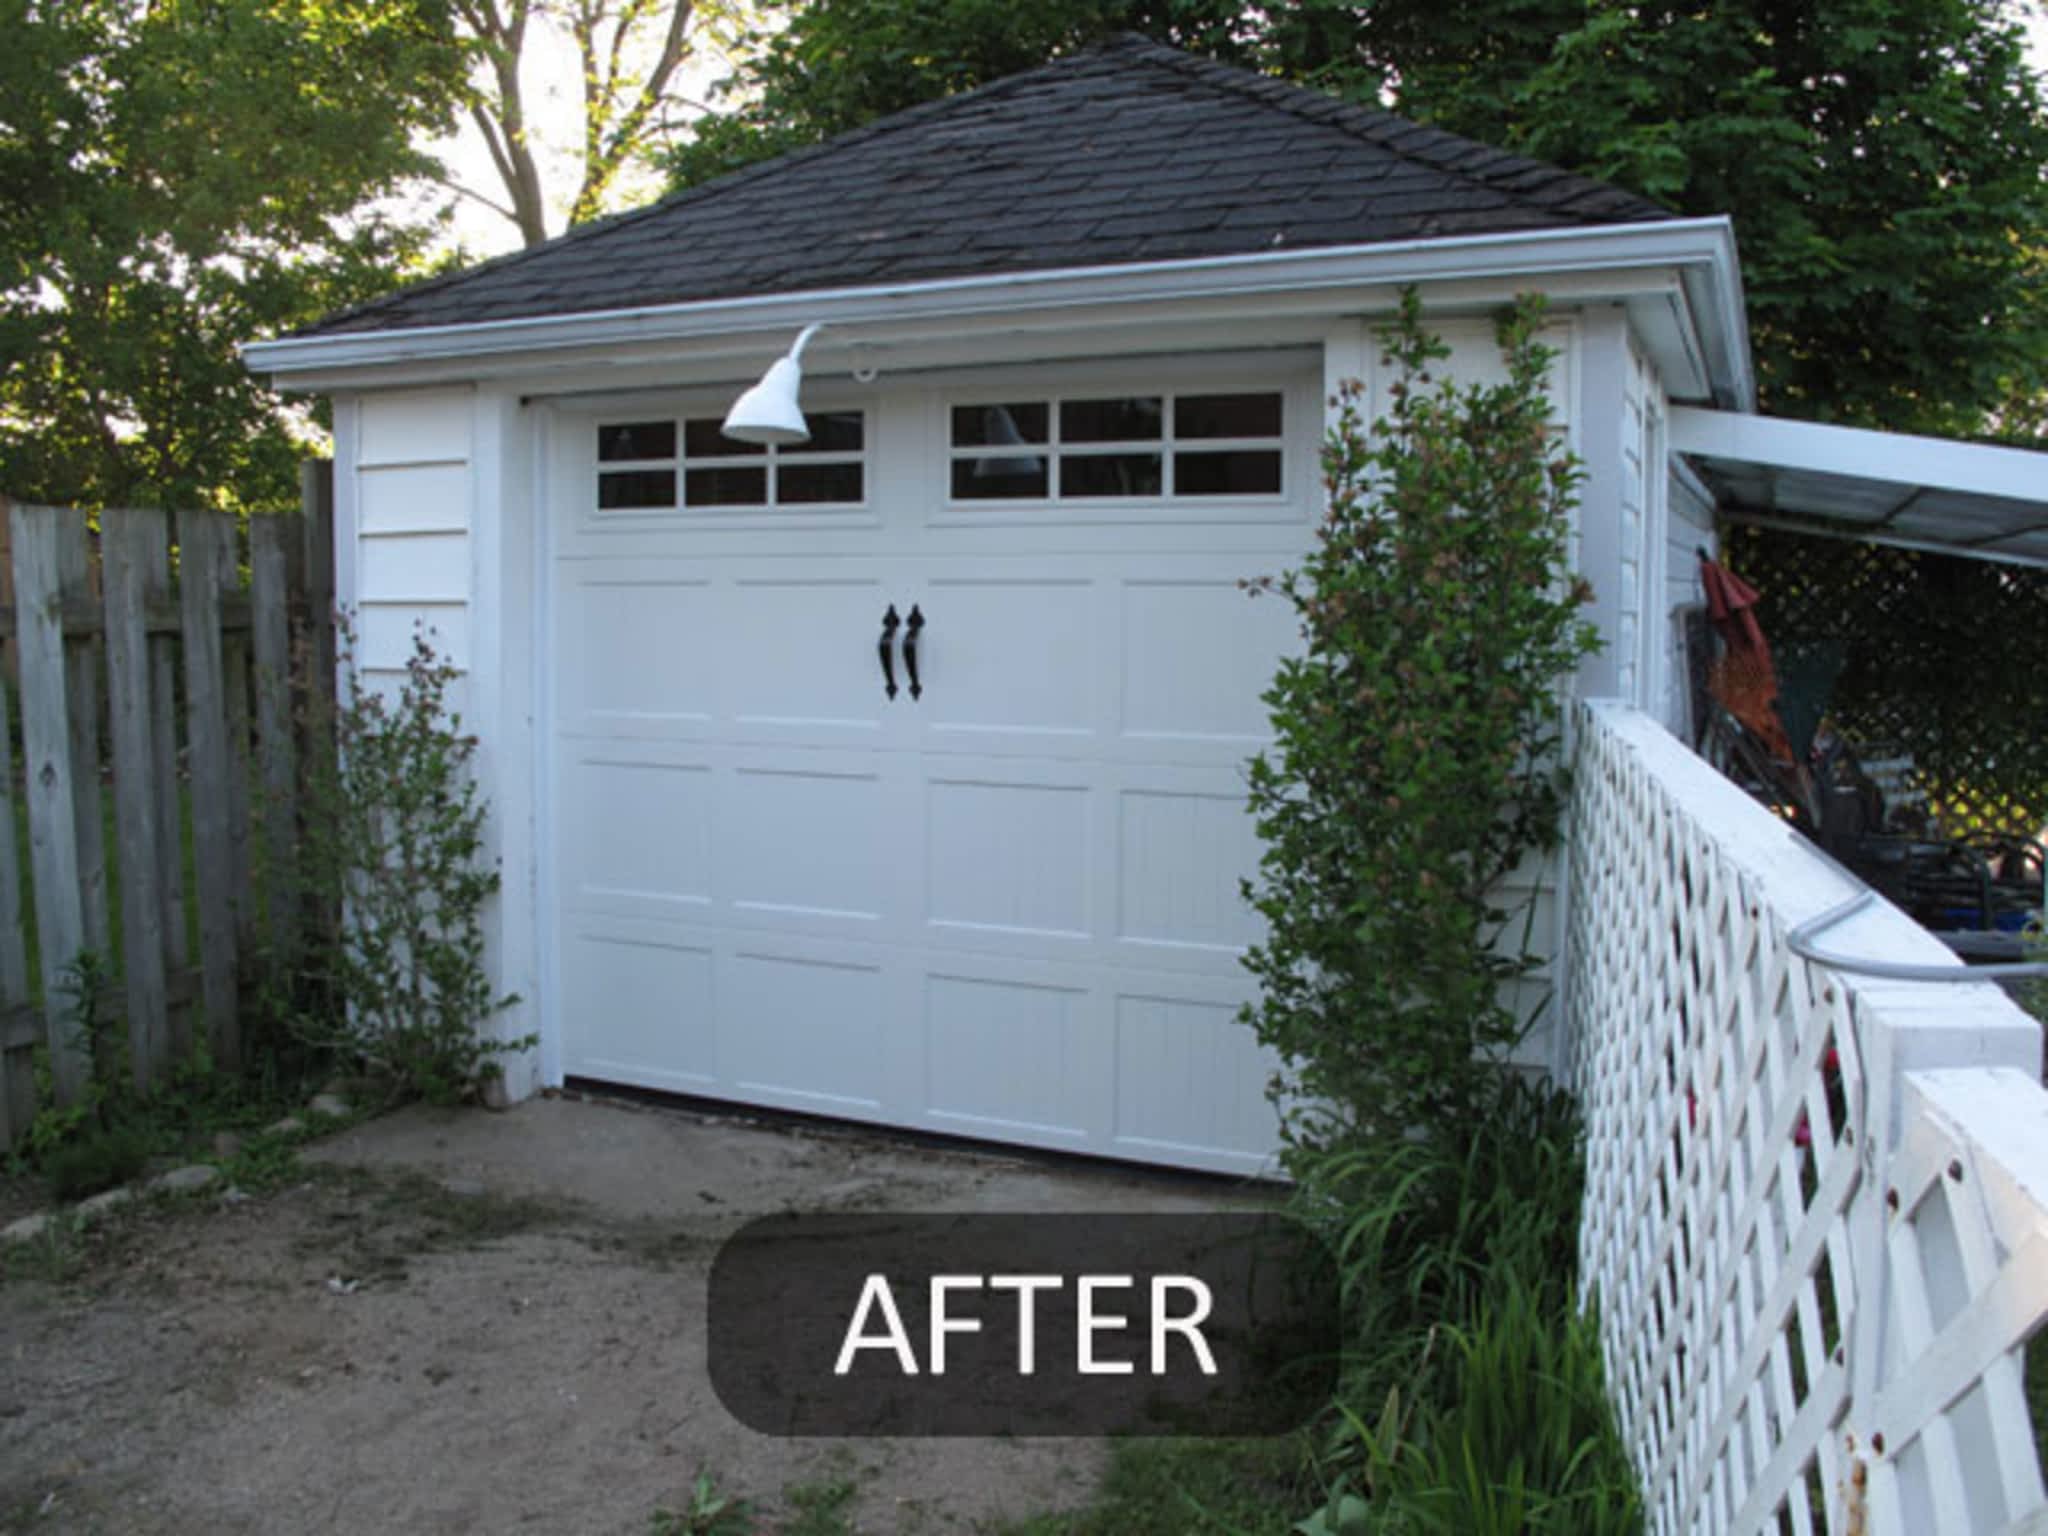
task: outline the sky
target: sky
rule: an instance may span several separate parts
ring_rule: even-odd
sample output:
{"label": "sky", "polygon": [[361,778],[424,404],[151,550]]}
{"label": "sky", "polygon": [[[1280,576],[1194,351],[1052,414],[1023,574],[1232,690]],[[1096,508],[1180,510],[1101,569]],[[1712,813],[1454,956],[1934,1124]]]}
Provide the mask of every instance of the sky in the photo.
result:
{"label": "sky", "polygon": [[[575,141],[580,94],[575,48],[558,27],[529,50],[525,79],[538,129],[545,185],[565,200],[577,178],[575,160],[562,149]],[[458,198],[451,235],[477,257],[500,254],[518,246],[517,232],[508,220],[467,198]],[[482,139],[472,125],[437,146],[457,181],[504,201]],[[701,105],[709,101],[712,85],[731,71],[729,63],[715,43],[705,38],[680,77],[679,94],[688,102]],[[659,194],[662,178],[643,168],[620,182],[615,207],[631,207]],[[2035,9],[2025,20],[2035,72],[2048,77],[2048,12]],[[554,208],[550,230],[558,233],[565,221],[565,207]]]}

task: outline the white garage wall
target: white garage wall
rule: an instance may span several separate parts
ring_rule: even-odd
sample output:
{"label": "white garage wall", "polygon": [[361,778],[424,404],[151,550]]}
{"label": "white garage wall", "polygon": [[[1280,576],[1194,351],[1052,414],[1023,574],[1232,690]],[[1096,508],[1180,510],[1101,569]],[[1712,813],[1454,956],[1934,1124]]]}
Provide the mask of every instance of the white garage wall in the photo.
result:
{"label": "white garage wall", "polygon": [[384,393],[337,405],[337,594],[341,607],[355,618],[357,658],[365,674],[390,684],[403,671],[416,629],[425,628],[438,649],[466,673],[472,663],[470,537],[473,520],[473,391],[466,389]]}

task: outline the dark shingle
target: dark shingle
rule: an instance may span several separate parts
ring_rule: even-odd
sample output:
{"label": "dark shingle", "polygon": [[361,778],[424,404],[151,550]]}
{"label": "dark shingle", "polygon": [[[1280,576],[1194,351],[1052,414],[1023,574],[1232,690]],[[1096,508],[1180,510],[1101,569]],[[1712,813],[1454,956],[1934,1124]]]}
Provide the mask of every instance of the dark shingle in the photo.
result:
{"label": "dark shingle", "polygon": [[820,145],[731,174],[639,210],[582,227],[550,243],[414,286],[322,321],[303,334],[379,331],[834,288],[993,271],[1020,271],[1660,219],[1669,211],[1622,190],[1364,107],[1128,37],[962,95],[921,105]]}

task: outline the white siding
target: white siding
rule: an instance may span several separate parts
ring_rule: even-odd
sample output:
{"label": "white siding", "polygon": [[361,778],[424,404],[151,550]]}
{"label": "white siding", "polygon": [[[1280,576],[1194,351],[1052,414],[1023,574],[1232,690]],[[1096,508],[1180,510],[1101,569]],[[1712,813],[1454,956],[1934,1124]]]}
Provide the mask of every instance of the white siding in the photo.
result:
{"label": "white siding", "polygon": [[1632,335],[1627,341],[1627,365],[1623,373],[1624,390],[1616,428],[1619,432],[1618,538],[1615,550],[1616,622],[1604,639],[1613,652],[1618,695],[1632,703],[1640,702],[1642,689],[1641,640],[1644,619],[1645,531],[1647,521],[1646,464],[1649,460],[1652,413],[1651,395],[1657,386]]}
{"label": "white siding", "polygon": [[1685,610],[1702,602],[1696,551],[1714,548],[1713,508],[1693,479],[1675,468],[1670,459],[1667,426],[1669,402],[1654,364],[1632,336],[1628,340],[1619,425],[1619,473],[1615,480],[1618,516],[1610,576],[1617,593],[1607,641],[1614,658],[1609,693],[1647,712],[1684,738],[1689,711],[1687,663],[1683,647]]}
{"label": "white siding", "polygon": [[1663,589],[1661,644],[1664,652],[1662,696],[1652,700],[1648,712],[1681,739],[1691,743],[1692,730],[1689,665],[1684,646],[1687,612],[1704,604],[1705,598],[1699,575],[1698,551],[1718,554],[1713,505],[1696,479],[1679,471],[1675,465],[1667,472],[1669,514],[1667,523],[1665,579]]}
{"label": "white siding", "polygon": [[379,682],[394,681],[410,653],[416,627],[425,629],[438,650],[466,673],[472,664],[470,621],[472,586],[470,540],[473,521],[473,392],[463,389],[386,393],[364,398],[338,424],[343,442],[337,491],[340,513],[337,583],[342,605],[354,615],[358,659],[365,673]]}

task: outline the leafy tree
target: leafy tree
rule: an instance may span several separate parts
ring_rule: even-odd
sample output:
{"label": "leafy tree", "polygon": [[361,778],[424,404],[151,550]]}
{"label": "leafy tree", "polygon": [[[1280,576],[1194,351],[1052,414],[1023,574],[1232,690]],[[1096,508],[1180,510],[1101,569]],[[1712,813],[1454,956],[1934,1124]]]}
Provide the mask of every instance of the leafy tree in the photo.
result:
{"label": "leafy tree", "polygon": [[300,450],[291,413],[244,371],[236,347],[389,288],[418,250],[421,235],[363,209],[427,164],[411,144],[448,122],[463,69],[449,20],[432,0],[0,0],[0,347],[0,490],[25,499],[91,507],[133,502],[233,507],[292,501]]}
{"label": "leafy tree", "polygon": [[678,186],[854,127],[884,113],[974,86],[1125,29],[1364,101],[1627,186],[1689,215],[1732,214],[1743,253],[1757,367],[1766,408],[1789,414],[1938,432],[2038,432],[2048,380],[2048,114],[2026,62],[2016,0],[1720,0],[1712,6],[1641,0],[1289,0],[1255,7],[1226,0],[1050,0],[1029,6],[963,0],[771,0],[751,60],[731,84],[749,104],[705,124],[670,164]]}
{"label": "leafy tree", "polygon": [[1592,0],[1554,44],[1509,61],[1485,52],[1433,57],[1403,71],[1401,103],[1462,132],[1629,186],[1690,214],[1730,213],[1741,245],[1760,386],[1768,408],[1787,414],[1909,430],[1976,433],[2003,407],[2016,427],[2048,385],[2048,118],[2013,7],[2001,0],[1723,0],[1712,7]]}
{"label": "leafy tree", "polygon": [[566,41],[574,50],[581,91],[577,114],[576,183],[568,202],[568,222],[573,226],[605,212],[624,172],[677,129],[671,115],[676,78],[707,28],[723,30],[735,8],[689,0],[449,0],[465,34],[473,43],[477,71],[466,101],[467,115],[483,138],[505,201],[464,186],[455,187],[511,221],[528,247],[549,239],[550,196],[543,177],[530,83],[531,66],[541,50]]}

